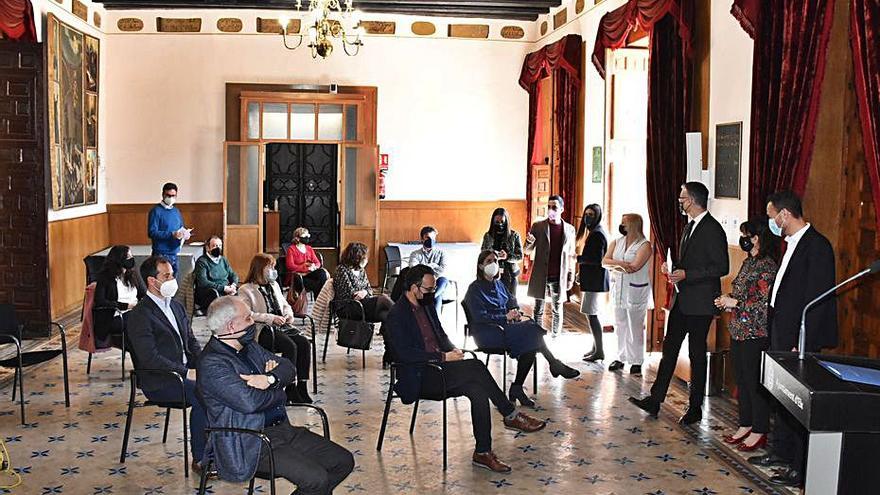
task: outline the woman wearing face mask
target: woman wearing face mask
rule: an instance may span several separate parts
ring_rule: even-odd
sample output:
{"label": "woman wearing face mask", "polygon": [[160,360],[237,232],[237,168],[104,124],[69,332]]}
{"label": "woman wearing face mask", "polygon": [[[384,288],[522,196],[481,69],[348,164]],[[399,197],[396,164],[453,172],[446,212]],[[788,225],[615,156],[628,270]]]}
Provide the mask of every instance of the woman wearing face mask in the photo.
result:
{"label": "woman wearing face mask", "polygon": [[311,241],[310,231],[304,227],[298,227],[293,234],[293,241],[285,254],[285,261],[288,274],[287,284],[297,295],[302,294],[303,290],[310,291],[315,298],[329,277],[328,273],[323,267],[313,248],[309,245]]}
{"label": "woman wearing face mask", "polygon": [[484,235],[480,251],[493,250],[501,268],[501,275],[500,279],[509,293],[515,295],[518,281],[517,277],[520,273],[520,263],[523,259],[522,242],[519,234],[510,228],[510,222],[508,212],[503,208],[498,208],[493,211],[490,222],[489,229]]}
{"label": "woman wearing face mask", "polygon": [[601,224],[602,216],[601,207],[597,204],[590,204],[585,208],[577,234],[578,242],[583,241],[583,249],[577,259],[579,272],[578,279],[581,291],[581,306],[580,311],[587,316],[594,342],[593,350],[584,355],[584,361],[593,362],[604,359],[603,336],[603,328],[598,318],[600,300],[609,289],[609,283],[607,271],[602,264],[608,245],[607,235]]}
{"label": "woman wearing face mask", "polygon": [[111,248],[105,260],[101,271],[97,278],[94,296],[94,307],[92,312],[94,323],[94,333],[96,348],[121,347],[121,338],[125,325],[128,313],[146,293],[146,286],[135,268],[135,260],[129,247],[124,245],[118,245]]}
{"label": "woman wearing face mask", "polygon": [[769,406],[761,395],[760,386],[761,352],[769,348],[768,330],[768,302],[778,268],[774,255],[778,252],[777,237],[769,233],[767,221],[762,218],[755,218],[740,225],[740,247],[748,254],[732,284],[732,293],[718,297],[715,301],[716,306],[731,313],[728,328],[731,334],[731,355],[738,391],[739,428],[734,434],[725,436],[723,441],[737,446],[740,451],[749,452],[766,446],[769,423]]}
{"label": "woman wearing face mask", "polygon": [[532,320],[523,320],[515,297],[509,294],[503,283],[499,280],[500,270],[498,260],[493,250],[483,250],[478,257],[477,278],[469,287],[464,299],[464,304],[470,315],[471,334],[478,347],[505,349],[512,358],[517,359],[517,370],[515,378],[509,389],[509,397],[511,401],[517,400],[524,406],[534,406],[535,402],[525,394],[522,386],[539,352],[547,359],[551,373],[555,377],[560,375],[569,379],[577,377],[579,372],[563,363],[554,356],[547,347],[543,337],[546,332],[542,327]]}
{"label": "woman wearing face mask", "polygon": [[361,303],[366,321],[373,322],[384,322],[393,304],[392,300],[386,295],[374,295],[365,271],[368,259],[368,247],[360,242],[349,243],[342,252],[333,280],[333,286],[335,294],[334,300],[337,304],[337,314],[346,319],[360,319],[359,308],[354,304],[346,304],[347,301],[355,300]]}
{"label": "woman wearing face mask", "polygon": [[312,403],[307,390],[307,382],[309,378],[311,352],[309,339],[290,326],[294,320],[294,312],[284,297],[277,281],[278,276],[275,259],[271,255],[260,253],[253,258],[244,284],[239,289],[239,295],[252,312],[253,320],[257,323],[256,340],[263,347],[271,351],[274,337],[274,350],[295,364],[296,378],[286,390],[289,403]]}
{"label": "woman wearing face mask", "polygon": [[644,237],[642,217],[637,213],[624,214],[618,229],[621,236],[612,242],[603,261],[603,266],[612,271],[611,284],[611,300],[614,312],[614,324],[618,342],[618,358],[609,365],[609,371],[615,371],[623,368],[625,363],[631,364],[630,374],[640,374],[644,356],[645,323],[648,309],[653,308],[651,280],[648,262],[652,254],[651,243]]}

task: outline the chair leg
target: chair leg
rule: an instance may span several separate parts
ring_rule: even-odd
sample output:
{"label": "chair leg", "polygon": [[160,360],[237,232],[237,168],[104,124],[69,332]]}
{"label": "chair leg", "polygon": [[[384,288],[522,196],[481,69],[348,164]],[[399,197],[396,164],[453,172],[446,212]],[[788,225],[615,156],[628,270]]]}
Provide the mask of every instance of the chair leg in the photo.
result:
{"label": "chair leg", "polygon": [[19,347],[18,352],[18,374],[19,378],[18,382],[19,390],[18,388],[20,405],[21,423],[22,425],[26,424],[25,409],[25,401],[23,387],[24,376],[23,373],[24,372],[23,368],[21,352]]}
{"label": "chair leg", "polygon": [[366,370],[365,369],[366,367],[365,356],[365,350],[362,350],[362,369]]}
{"label": "chair leg", "polygon": [[326,363],[326,359],[331,329],[330,330],[330,325],[328,322],[327,330],[325,335],[325,339],[323,349],[322,363]]}
{"label": "chair leg", "polygon": [[255,476],[251,478],[251,479],[248,486],[248,495],[253,495],[254,491],[255,481],[256,477]]}
{"label": "chair leg", "polygon": [[188,453],[189,455],[188,426],[187,409],[185,406],[182,410],[183,420],[183,438],[184,466],[183,466],[185,478],[189,478],[189,462]]}
{"label": "chair leg", "polygon": [[533,374],[533,394],[537,396],[538,390],[538,369],[537,358],[534,363]]}
{"label": "chair leg", "polygon": [[70,408],[69,378],[68,373],[68,360],[66,348],[66,344],[63,348],[62,356],[63,372],[63,380],[65,399],[65,407]]}
{"label": "chair leg", "polygon": [[122,447],[119,462],[124,464],[127,452],[127,446],[129,438],[133,414],[136,390],[135,383],[132,383],[132,387],[128,406]]}
{"label": "chair leg", "polygon": [[198,491],[198,495],[204,495],[206,492],[206,485],[209,472],[212,466],[212,461],[210,458],[201,473]]}
{"label": "chair leg", "polygon": [[393,398],[393,373],[392,376],[392,380],[389,384],[389,388],[387,396],[382,420],[380,430],[379,436],[377,444],[377,451],[381,451],[384,439],[384,435],[386,430],[388,416],[390,411],[391,402]]}
{"label": "chair leg", "polygon": [[502,390],[506,395],[506,390],[507,368],[507,355],[506,353],[502,355],[503,361],[502,382]]}
{"label": "chair leg", "polygon": [[124,332],[123,330],[122,338],[121,361],[122,379],[124,382],[125,378],[125,366],[126,350],[125,341],[126,341]]}
{"label": "chair leg", "polygon": [[443,403],[443,466],[443,470],[446,471],[448,466],[447,455],[447,401],[444,396]]}
{"label": "chair leg", "polygon": [[166,443],[167,439],[167,435],[169,426],[171,410],[169,407],[166,411],[165,421],[163,434],[163,438],[162,443]]}
{"label": "chair leg", "polygon": [[88,356],[87,364],[87,368],[86,372],[88,376],[90,373],[91,364],[92,360],[92,353],[89,353]]}
{"label": "chair leg", "polygon": [[19,368],[16,368],[14,374],[14,380],[12,388],[12,393],[11,400],[14,404],[16,397],[18,382],[18,376]]}
{"label": "chair leg", "polygon": [[317,349],[316,334],[314,324],[312,320],[312,328],[311,326],[312,334],[311,350],[312,354],[312,382],[313,394],[317,394],[318,385],[317,368]]}
{"label": "chair leg", "polygon": [[409,433],[410,433],[411,436],[413,434],[417,416],[420,400],[418,399],[417,398],[414,404],[413,411]]}
{"label": "chair leg", "polygon": [[488,368],[490,358],[491,356],[490,354],[486,354],[486,360],[485,364]]}

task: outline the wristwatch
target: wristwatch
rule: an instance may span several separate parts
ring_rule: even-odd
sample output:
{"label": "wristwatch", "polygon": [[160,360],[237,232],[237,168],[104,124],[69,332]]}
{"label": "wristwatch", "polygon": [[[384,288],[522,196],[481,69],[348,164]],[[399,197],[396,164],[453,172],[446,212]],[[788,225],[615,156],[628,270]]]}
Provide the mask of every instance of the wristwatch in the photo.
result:
{"label": "wristwatch", "polygon": [[270,387],[275,385],[275,384],[277,380],[275,376],[272,373],[268,373],[267,375],[267,379]]}

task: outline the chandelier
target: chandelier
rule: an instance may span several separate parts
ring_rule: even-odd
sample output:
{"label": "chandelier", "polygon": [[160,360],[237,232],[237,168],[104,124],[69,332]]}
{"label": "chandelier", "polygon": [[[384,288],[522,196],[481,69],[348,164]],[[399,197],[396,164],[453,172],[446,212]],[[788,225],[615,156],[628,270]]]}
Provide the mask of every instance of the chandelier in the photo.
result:
{"label": "chandelier", "polygon": [[[308,28],[306,35],[309,41],[307,46],[311,49],[313,59],[319,57],[326,58],[333,53],[333,39],[341,40],[343,49],[347,55],[352,56],[356,55],[363,44],[361,37],[364,31],[352,7],[352,0],[309,0],[304,21]],[[295,35],[298,39],[296,45],[291,46],[288,42],[287,26],[289,21],[282,19],[281,32],[285,49],[294,50],[303,44],[304,34]],[[302,0],[296,0],[296,11],[302,11]]]}

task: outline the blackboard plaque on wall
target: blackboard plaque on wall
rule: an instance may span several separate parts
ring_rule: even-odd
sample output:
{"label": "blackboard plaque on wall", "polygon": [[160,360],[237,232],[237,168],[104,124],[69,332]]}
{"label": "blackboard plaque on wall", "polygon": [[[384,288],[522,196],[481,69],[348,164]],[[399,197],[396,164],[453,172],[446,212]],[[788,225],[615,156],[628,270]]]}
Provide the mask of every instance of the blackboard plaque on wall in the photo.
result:
{"label": "blackboard plaque on wall", "polygon": [[742,122],[716,124],[715,145],[715,198],[732,198],[739,199],[741,186],[740,181],[741,167],[742,131]]}

